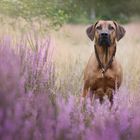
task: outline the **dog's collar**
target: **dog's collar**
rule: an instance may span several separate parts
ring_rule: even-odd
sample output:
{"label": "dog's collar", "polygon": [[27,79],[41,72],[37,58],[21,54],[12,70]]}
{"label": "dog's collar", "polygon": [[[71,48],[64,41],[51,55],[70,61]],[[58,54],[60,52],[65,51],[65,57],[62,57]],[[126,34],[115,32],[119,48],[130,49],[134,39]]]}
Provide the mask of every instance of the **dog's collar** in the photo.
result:
{"label": "dog's collar", "polygon": [[101,68],[103,78],[104,76],[104,75],[107,70],[111,65],[113,61],[113,59],[116,53],[116,45],[114,51],[108,63],[106,63],[108,64],[104,66],[99,57],[97,50],[96,45],[94,45],[95,50],[95,54],[100,68]]}

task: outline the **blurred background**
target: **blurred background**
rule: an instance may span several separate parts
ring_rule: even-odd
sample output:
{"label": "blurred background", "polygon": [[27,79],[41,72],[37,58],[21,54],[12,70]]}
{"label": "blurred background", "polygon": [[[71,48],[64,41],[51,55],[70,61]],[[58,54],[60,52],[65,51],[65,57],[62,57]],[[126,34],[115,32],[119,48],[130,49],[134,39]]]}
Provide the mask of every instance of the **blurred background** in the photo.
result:
{"label": "blurred background", "polygon": [[139,86],[140,76],[140,61],[134,61],[139,59],[140,46],[140,0],[126,0],[128,1],[120,0],[1,0],[0,3],[0,42],[4,36],[11,36],[13,44],[17,44],[17,42],[22,41],[26,38],[24,42],[31,48],[36,51],[37,42],[44,39],[49,37],[53,43],[54,47],[53,58],[55,64],[56,82],[57,88],[65,95],[70,94],[66,91],[69,91],[71,94],[80,95],[83,81],[83,71],[91,54],[93,51],[93,43],[88,38],[85,32],[87,27],[92,24],[101,19],[112,20],[116,20],[119,24],[123,24],[126,30],[126,35],[122,40],[118,42],[117,52],[116,56],[118,60],[120,60],[123,66],[124,74],[124,85],[128,85],[130,88],[135,89]]}
{"label": "blurred background", "polygon": [[121,0],[67,0],[69,1],[63,0],[1,0],[0,3],[0,13],[11,17],[16,19],[19,18],[19,17],[29,21],[33,20],[33,18],[42,19],[46,19],[52,25],[56,26],[61,25],[64,23],[87,23],[92,22],[96,19],[110,19],[117,20],[123,23],[126,23],[133,19],[138,18],[139,18],[140,12],[140,1],[138,0],[129,0],[125,1]]}
{"label": "blurred background", "polygon": [[[49,43],[50,49],[54,45],[53,55],[53,59],[55,67],[55,76],[54,80],[56,85],[52,82],[51,92],[56,93],[62,94],[66,97],[71,94],[80,96],[82,87],[83,79],[83,72],[89,58],[94,49],[93,48],[93,42],[90,41],[86,35],[85,31],[88,26],[101,19],[111,20],[115,20],[119,23],[123,25],[126,30],[126,35],[122,40],[118,42],[117,48],[117,52],[116,57],[121,63],[123,67],[124,77],[123,81],[123,85],[127,86],[134,91],[135,89],[139,89],[140,77],[140,61],[136,61],[140,59],[139,51],[140,53],[140,0],[0,0],[0,43],[3,44],[3,38],[7,38],[6,39],[7,44],[10,41],[12,47],[18,44],[25,46],[32,49],[33,53],[38,51],[39,44],[43,44],[44,40]],[[27,82],[26,88],[29,90],[36,89],[37,86],[30,86],[30,82]],[[32,59],[26,61],[33,62]],[[16,46],[15,48],[16,52],[18,49]],[[38,80],[34,75],[32,77],[37,79]],[[40,81],[37,83],[40,85]],[[33,81],[29,79],[28,81]],[[44,75],[41,77],[45,77]]]}

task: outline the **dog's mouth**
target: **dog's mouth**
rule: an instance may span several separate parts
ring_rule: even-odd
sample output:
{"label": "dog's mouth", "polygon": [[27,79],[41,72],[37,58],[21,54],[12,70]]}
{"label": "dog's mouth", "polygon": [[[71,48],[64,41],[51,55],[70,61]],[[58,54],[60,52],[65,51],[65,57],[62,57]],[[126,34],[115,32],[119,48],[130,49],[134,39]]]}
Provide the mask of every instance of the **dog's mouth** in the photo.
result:
{"label": "dog's mouth", "polygon": [[109,37],[109,36],[105,37],[99,37],[99,38],[98,42],[99,46],[104,47],[110,47],[111,45],[111,41]]}
{"label": "dog's mouth", "polygon": [[111,45],[111,41],[109,36],[105,36],[104,38],[104,36],[100,36],[99,38],[99,42],[98,43],[101,48],[102,46],[105,54],[105,61],[107,61],[108,55],[108,50]]}

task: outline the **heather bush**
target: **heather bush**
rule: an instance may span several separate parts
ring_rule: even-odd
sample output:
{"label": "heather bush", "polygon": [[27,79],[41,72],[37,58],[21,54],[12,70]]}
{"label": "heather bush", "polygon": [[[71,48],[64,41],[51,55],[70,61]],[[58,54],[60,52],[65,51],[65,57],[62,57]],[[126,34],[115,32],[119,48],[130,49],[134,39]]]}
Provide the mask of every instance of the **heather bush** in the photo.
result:
{"label": "heather bush", "polygon": [[[44,40],[32,40],[34,48],[29,46],[28,40],[18,43],[14,46],[8,37],[5,37],[0,44],[0,139],[3,140],[69,140],[140,140],[140,112],[139,110],[140,100],[139,91],[132,93],[127,86],[123,85],[121,89],[114,95],[114,105],[110,110],[110,104],[106,97],[104,102],[101,106],[98,100],[93,103],[92,104],[88,98],[85,102],[80,102],[79,97],[73,95],[71,88],[75,85],[71,84],[69,89],[65,87],[65,92],[68,92],[67,98],[64,98],[56,83],[57,79],[56,74],[56,69],[52,57],[53,47],[52,40],[48,38]],[[71,78],[66,78],[67,82],[71,82]]]}

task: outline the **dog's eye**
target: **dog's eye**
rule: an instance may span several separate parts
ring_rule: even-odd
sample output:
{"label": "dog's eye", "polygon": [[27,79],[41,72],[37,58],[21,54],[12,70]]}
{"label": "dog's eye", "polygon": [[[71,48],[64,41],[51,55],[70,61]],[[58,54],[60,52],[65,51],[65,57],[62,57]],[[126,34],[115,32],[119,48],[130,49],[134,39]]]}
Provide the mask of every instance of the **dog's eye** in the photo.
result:
{"label": "dog's eye", "polygon": [[109,30],[114,30],[114,27],[113,26],[109,26]]}
{"label": "dog's eye", "polygon": [[103,28],[101,26],[97,26],[96,28],[97,30],[101,30]]}

